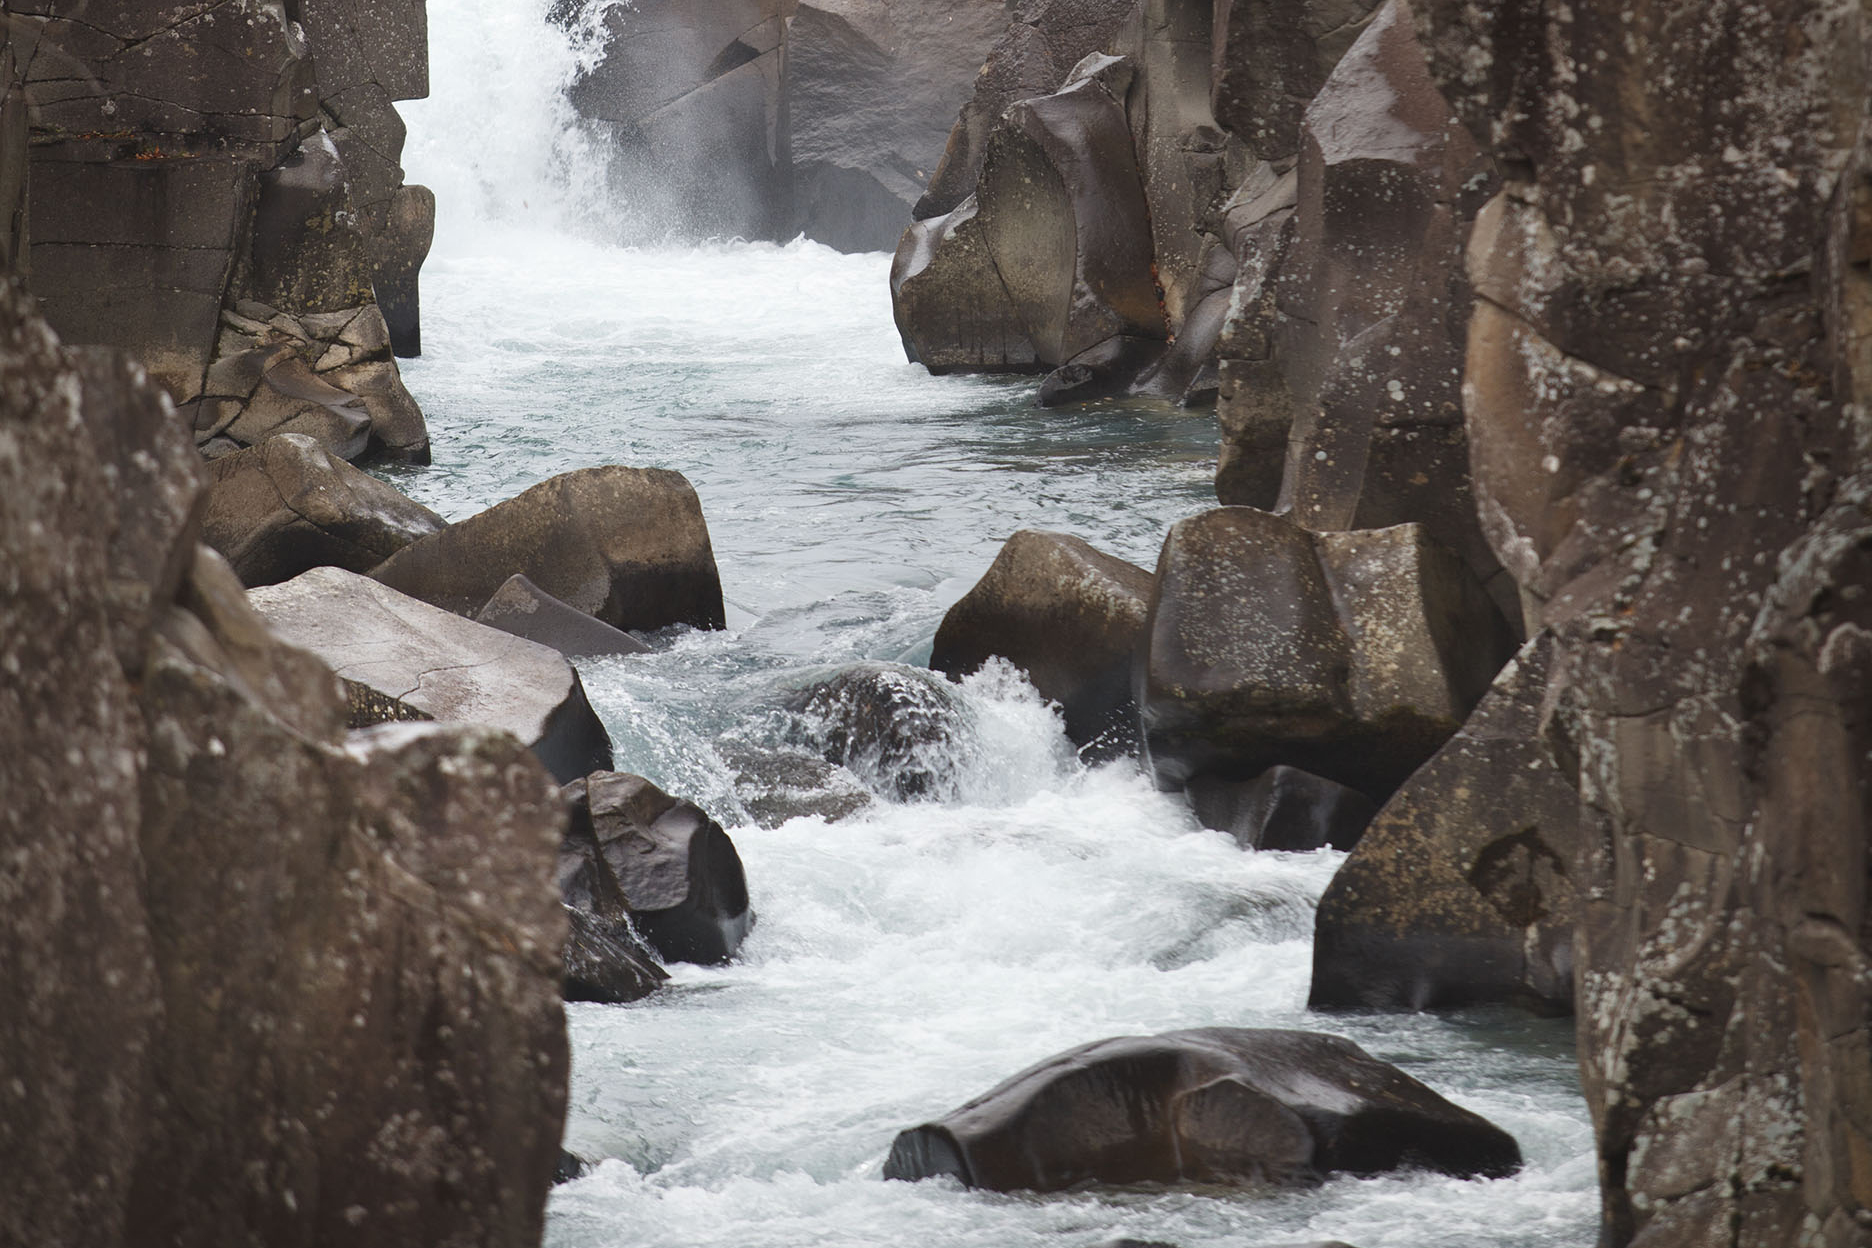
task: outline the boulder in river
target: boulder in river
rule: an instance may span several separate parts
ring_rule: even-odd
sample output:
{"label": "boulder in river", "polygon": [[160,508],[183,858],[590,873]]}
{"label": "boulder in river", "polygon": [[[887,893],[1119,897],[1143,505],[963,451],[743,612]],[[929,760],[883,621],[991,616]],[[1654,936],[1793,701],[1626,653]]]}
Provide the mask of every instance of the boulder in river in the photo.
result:
{"label": "boulder in river", "polygon": [[677,624],[712,629],[725,627],[725,611],[710,539],[696,493],[682,474],[667,470],[606,466],[563,473],[403,549],[370,573],[386,586],[466,617],[481,609],[513,574],[521,573],[546,593],[621,630],[651,630]]}
{"label": "boulder in river", "polygon": [[1324,847],[1347,851],[1357,844],[1378,807],[1358,791],[1289,766],[1275,766],[1250,780],[1233,781],[1212,775],[1198,775],[1185,788],[1194,812],[1205,827],[1229,833],[1243,848],[1296,851],[1308,851]]}
{"label": "boulder in river", "polygon": [[551,647],[568,657],[643,654],[652,648],[634,636],[593,617],[544,592],[520,572],[509,578],[472,617],[475,621]]}
{"label": "boulder in river", "polygon": [[1553,639],[1544,633],[1528,643],[1495,682],[1461,730],[1385,804],[1321,898],[1316,915],[1310,1007],[1421,1009],[1508,1001],[1553,1014],[1571,1011],[1574,991],[1573,936],[1580,909],[1574,882],[1579,845],[1577,785],[1556,765],[1540,719],[1552,663]]}
{"label": "boulder in river", "polygon": [[1503,1176],[1519,1170],[1522,1158],[1513,1137],[1343,1038],[1312,1032],[1214,1027],[1097,1041],[1040,1062],[941,1118],[898,1134],[883,1170],[887,1180],[953,1176],[968,1186],[999,1191],[1058,1191],[1084,1183],[1203,1182],[1288,1187],[1315,1183],[1332,1173],[1374,1174],[1409,1167],[1424,1167],[1460,1177]]}
{"label": "boulder in river", "polygon": [[732,841],[716,822],[692,802],[673,797],[642,777],[599,770],[567,786],[573,813],[573,842],[591,847],[592,896],[621,899],[638,931],[663,960],[709,964],[731,959],[754,922],[743,867]]}
{"label": "boulder in river", "polygon": [[1070,740],[1104,755],[1132,748],[1136,740],[1136,708],[1131,689],[1132,655],[1143,633],[1151,589],[1151,574],[1066,534],[1021,530],[1008,539],[983,578],[946,613],[935,639],[929,666],[956,680],[978,669],[992,657],[1001,657],[1023,671],[1040,695],[1061,705]]}
{"label": "boulder in river", "polygon": [[299,434],[280,434],[254,447],[212,461],[202,539],[221,553],[248,587],[278,583],[317,566],[335,566],[362,574],[411,542],[446,527],[440,516],[325,450],[316,440]]}
{"label": "boulder in river", "polygon": [[784,705],[797,719],[796,732],[803,742],[819,750],[826,761],[849,769],[880,794],[900,800],[937,797],[950,772],[949,764],[961,712],[960,704],[948,685],[924,670],[896,664],[862,662],[792,694]]}
{"label": "boulder in river", "polygon": [[1462,562],[1414,524],[1361,532],[1314,534],[1268,512],[1225,506],[1176,523],[1162,549],[1138,672],[1139,704],[1149,761],[1161,788],[1181,788],[1200,773],[1246,779],[1282,763],[1357,789],[1382,801],[1456,731],[1513,650],[1513,637],[1492,601]]}
{"label": "boulder in river", "polygon": [[437,719],[482,724],[508,730],[533,750],[555,776],[566,781],[612,763],[609,736],[588,702],[576,671],[553,649],[461,618],[395,591],[371,579],[336,568],[315,568],[283,584],[253,589],[248,598],[281,637],[320,656],[342,677],[370,686]]}
{"label": "boulder in river", "polygon": [[652,953],[630,928],[608,923],[592,911],[566,906],[569,931],[565,954],[564,1000],[608,1004],[624,1004],[644,998],[658,989],[669,976],[656,962]]}

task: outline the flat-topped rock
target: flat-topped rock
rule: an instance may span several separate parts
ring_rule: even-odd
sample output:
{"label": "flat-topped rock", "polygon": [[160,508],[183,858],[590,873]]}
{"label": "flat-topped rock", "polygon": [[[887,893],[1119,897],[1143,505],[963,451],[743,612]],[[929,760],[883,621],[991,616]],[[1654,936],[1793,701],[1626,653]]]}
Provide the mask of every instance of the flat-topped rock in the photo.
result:
{"label": "flat-topped rock", "polygon": [[899,1134],[884,1167],[884,1178],[913,1180],[948,1175],[968,1186],[1000,1191],[1058,1191],[1083,1183],[1199,1182],[1290,1187],[1311,1184],[1334,1172],[1371,1174],[1421,1166],[1461,1177],[1510,1175],[1521,1166],[1520,1149],[1508,1134],[1341,1037],[1311,1032],[1216,1027],[1108,1039],[1081,1046],[1040,1062],[935,1121]]}
{"label": "flat-topped rock", "polygon": [[681,474],[663,469],[604,466],[563,473],[404,549],[371,572],[376,581],[465,617],[481,609],[512,575],[520,572],[546,593],[621,630],[652,630],[676,624],[713,629],[726,626],[720,581],[696,491]]}
{"label": "flat-topped rock", "polygon": [[557,651],[427,605],[360,575],[329,567],[313,569],[281,584],[251,590],[248,599],[282,638],[317,655],[344,679],[366,685],[442,721],[474,723],[505,729],[530,746],[557,779],[568,780],[611,764],[610,738],[587,700],[578,675]]}

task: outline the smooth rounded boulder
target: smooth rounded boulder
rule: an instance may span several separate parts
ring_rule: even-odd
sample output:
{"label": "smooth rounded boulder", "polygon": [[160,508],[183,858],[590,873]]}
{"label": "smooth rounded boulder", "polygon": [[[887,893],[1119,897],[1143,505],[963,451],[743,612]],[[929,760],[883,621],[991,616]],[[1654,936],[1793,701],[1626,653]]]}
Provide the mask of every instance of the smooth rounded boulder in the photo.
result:
{"label": "smooth rounded boulder", "polygon": [[317,566],[335,566],[362,574],[412,542],[447,527],[442,517],[336,456],[311,437],[291,433],[272,436],[259,445],[213,460],[208,467],[210,483],[203,519],[202,539],[221,553],[248,587],[279,583]]}
{"label": "smooth rounded boulder", "polygon": [[520,572],[509,578],[473,616],[475,621],[550,647],[569,657],[643,654],[652,648],[635,637],[589,615],[546,593]]}
{"label": "smooth rounded boulder", "polygon": [[955,680],[977,670],[992,657],[1001,657],[1023,671],[1040,695],[1061,705],[1068,737],[1080,747],[1111,755],[1136,744],[1135,706],[1130,679],[1132,656],[1145,627],[1152,582],[1150,573],[1070,535],[1023,529],[1009,538],[983,578],[948,611],[936,633],[929,666]]}
{"label": "smooth rounded boulder", "polygon": [[1282,763],[1357,789],[1382,801],[1456,731],[1515,648],[1511,631],[1484,589],[1457,557],[1413,523],[1380,530],[1314,534],[1276,515],[1245,507],[1224,506],[1174,524],[1162,547],[1136,680],[1148,759],[1160,788],[1177,790],[1202,773],[1243,780]]}
{"label": "smooth rounded boulder", "polygon": [[587,699],[576,671],[554,650],[447,613],[342,568],[315,568],[285,583],[249,590],[248,599],[281,638],[318,656],[344,679],[365,685],[440,720],[480,724],[507,730],[529,747],[561,782],[611,765],[611,742]]}
{"label": "smooth rounded boulder", "polygon": [[1339,1036],[1292,1030],[1204,1028],[1097,1041],[1043,1060],[941,1118],[899,1134],[884,1165],[884,1178],[912,1180],[951,1175],[969,1187],[1000,1191],[1059,1191],[1085,1183],[1195,1182],[1284,1187],[1310,1185],[1337,1171],[1366,1175],[1417,1166],[1460,1177],[1505,1177],[1521,1167],[1520,1148],[1509,1134]]}
{"label": "smooth rounded boulder", "polygon": [[621,900],[640,934],[663,960],[708,964],[724,962],[734,955],[754,922],[741,861],[730,838],[715,821],[693,803],[668,794],[641,776],[599,771],[566,786],[573,819],[571,841],[590,843],[593,896],[611,895]]}
{"label": "smooth rounded boulder", "polygon": [[726,626],[721,586],[705,521],[695,491],[681,474],[667,470],[612,465],[563,473],[403,549],[371,572],[373,578],[394,589],[465,617],[481,609],[511,575],[521,572],[546,593],[621,630],[652,630],[676,624],[714,630]]}

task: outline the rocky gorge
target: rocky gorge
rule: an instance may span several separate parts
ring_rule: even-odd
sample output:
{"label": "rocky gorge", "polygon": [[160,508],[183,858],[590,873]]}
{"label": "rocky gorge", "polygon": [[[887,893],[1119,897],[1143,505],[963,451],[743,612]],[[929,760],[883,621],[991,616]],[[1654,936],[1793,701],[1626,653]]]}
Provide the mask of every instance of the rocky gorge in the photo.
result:
{"label": "rocky gorge", "polygon": [[[1857,5],[1644,2],[1610,19],[1520,0],[1483,9],[1424,0],[1071,0],[570,5],[531,16],[569,42],[563,99],[627,225],[896,251],[865,269],[901,361],[838,374],[843,328],[801,352],[799,401],[770,381],[794,329],[778,309],[733,322],[704,381],[661,358],[666,309],[622,335],[586,302],[564,328],[527,323],[513,276],[496,329],[471,345],[447,299],[421,340],[415,277],[449,201],[404,183],[401,101],[429,91],[433,39],[420,2],[9,7],[0,160],[9,284],[0,307],[4,915],[0,1238],[10,1242],[839,1242],[1426,1242],[1836,1246],[1872,1242],[1866,992],[1872,503],[1861,373],[1867,37]],[[842,257],[734,244],[724,262],[818,291]],[[581,369],[610,352],[675,395],[620,408]],[[563,398],[516,425],[480,365],[491,358]],[[1579,1076],[1547,1100],[1536,1050],[1567,1015]],[[457,298],[492,272],[454,256],[431,279]],[[839,376],[890,387],[874,419],[837,392]],[[667,284],[723,293],[704,258]],[[809,292],[789,313],[844,326]]]}

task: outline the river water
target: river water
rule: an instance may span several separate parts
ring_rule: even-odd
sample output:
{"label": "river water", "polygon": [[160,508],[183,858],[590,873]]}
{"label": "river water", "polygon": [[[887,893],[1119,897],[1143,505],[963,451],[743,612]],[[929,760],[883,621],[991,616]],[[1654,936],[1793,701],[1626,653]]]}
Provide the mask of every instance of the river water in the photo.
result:
{"label": "river water", "polygon": [[[1114,403],[1054,412],[1032,407],[1032,380],[934,378],[905,361],[890,319],[886,256],[841,256],[812,244],[613,242],[623,210],[604,195],[603,158],[570,121],[556,92],[577,55],[526,0],[466,0],[431,26],[433,98],[407,104],[409,177],[436,188],[443,220],[423,278],[425,355],[404,370],[431,423],[435,466],[385,471],[401,488],[452,519],[470,514],[555,473],[606,462],[680,469],[699,491],[730,608],[726,633],[666,635],[654,655],[582,664],[582,676],[615,741],[618,764],[704,805],[737,841],[759,920],[738,961],[720,969],[675,965],[668,989],[632,1007],[570,1006],[574,1073],[566,1145],[603,1163],[552,1196],[547,1239],[562,1248],[948,1245],[1081,1248],[1121,1234],[1197,1247],[1336,1238],[1366,1248],[1578,1245],[1593,1239],[1596,1208],[1590,1138],[1565,1023],[1492,1010],[1454,1015],[1308,1014],[1311,909],[1343,855],[1242,852],[1123,764],[1082,768],[1049,710],[1015,674],[989,670],[961,687],[949,734],[920,761],[938,780],[922,801],[877,800],[852,818],[755,825],[738,762],[784,736],[783,695],[858,659],[921,664],[944,610],[982,574],[1006,536],[1022,526],[1064,530],[1149,567],[1168,524],[1213,503],[1214,416]],[[882,1181],[881,1164],[896,1131],[942,1113],[1033,1061],[1085,1040],[1202,1025],[1299,1027],[1343,1033],[1516,1135],[1530,1164],[1513,1179],[1466,1182],[1416,1172],[1277,1194],[1188,1187],[1104,1189],[1033,1198]],[[872,775],[848,775],[847,789],[889,788]]]}

